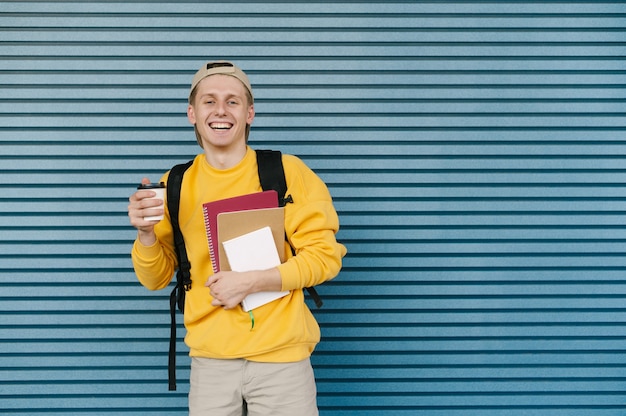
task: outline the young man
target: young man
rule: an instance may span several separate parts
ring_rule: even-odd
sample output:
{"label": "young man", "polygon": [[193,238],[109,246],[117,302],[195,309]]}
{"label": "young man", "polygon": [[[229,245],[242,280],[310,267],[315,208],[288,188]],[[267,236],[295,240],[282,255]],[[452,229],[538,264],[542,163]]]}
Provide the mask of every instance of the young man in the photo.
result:
{"label": "young man", "polygon": [[[285,206],[285,229],[288,241],[297,253],[275,268],[242,273],[222,271],[214,274],[209,254],[202,207],[202,203],[261,191],[255,153],[247,144],[249,129],[255,116],[252,90],[247,75],[232,63],[220,61],[205,64],[193,77],[187,114],[203,152],[197,156],[183,177],[180,206],[180,223],[191,265],[192,287],[186,294],[184,321],[187,331],[185,339],[192,356],[189,402],[190,416],[254,415],[291,416],[317,415],[315,380],[309,358],[320,338],[319,326],[304,302],[303,288],[312,287],[338,275],[346,248],[334,239],[339,226],[337,215],[327,188],[320,178],[295,156],[282,155],[288,190],[294,201]],[[155,194],[148,190],[139,190],[131,196],[128,211],[130,222],[139,231],[132,250],[132,259],[138,279],[149,290],[163,289],[170,283],[177,264],[173,243],[173,233],[167,208],[160,200],[148,199]],[[250,317],[239,305],[248,294],[263,291],[286,291],[290,294],[253,310],[256,324],[251,331]],[[166,217],[159,222],[145,221],[142,217],[162,214]],[[148,178],[143,178],[142,183],[149,183]]]}

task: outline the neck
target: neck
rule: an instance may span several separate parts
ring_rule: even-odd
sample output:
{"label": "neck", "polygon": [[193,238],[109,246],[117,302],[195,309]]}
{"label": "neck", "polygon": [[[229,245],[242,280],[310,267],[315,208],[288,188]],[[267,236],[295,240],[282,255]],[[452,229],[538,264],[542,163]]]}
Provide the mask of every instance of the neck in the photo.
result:
{"label": "neck", "polygon": [[245,157],[247,151],[247,147],[244,143],[242,146],[238,146],[234,148],[218,148],[214,147],[210,148],[205,147],[205,151],[204,151],[207,162],[213,167],[220,170],[229,169],[236,165]]}

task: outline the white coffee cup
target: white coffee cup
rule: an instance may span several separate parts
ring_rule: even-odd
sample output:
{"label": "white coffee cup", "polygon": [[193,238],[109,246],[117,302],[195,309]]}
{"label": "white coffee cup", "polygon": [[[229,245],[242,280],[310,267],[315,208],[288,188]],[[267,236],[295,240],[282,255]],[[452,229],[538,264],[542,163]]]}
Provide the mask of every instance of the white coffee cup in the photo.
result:
{"label": "white coffee cup", "polygon": [[[159,199],[164,202],[165,198],[165,192],[166,188],[164,182],[158,183],[142,184],[137,187],[137,189],[142,190],[150,190],[156,193],[156,195],[146,199]],[[144,217],[144,220],[149,221],[159,221],[163,219],[165,215],[161,214],[162,215],[148,216]]]}

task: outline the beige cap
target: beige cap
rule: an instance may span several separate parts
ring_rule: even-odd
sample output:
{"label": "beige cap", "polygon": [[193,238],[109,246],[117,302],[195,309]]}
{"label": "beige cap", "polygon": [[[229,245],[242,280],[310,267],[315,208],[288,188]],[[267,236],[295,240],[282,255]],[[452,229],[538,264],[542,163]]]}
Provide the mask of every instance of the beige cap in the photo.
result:
{"label": "beige cap", "polygon": [[231,62],[225,61],[216,61],[214,62],[209,62],[202,66],[193,77],[190,90],[190,96],[193,91],[201,80],[209,76],[219,74],[232,76],[241,81],[248,90],[252,97],[252,90],[250,82],[246,74],[239,68]]}

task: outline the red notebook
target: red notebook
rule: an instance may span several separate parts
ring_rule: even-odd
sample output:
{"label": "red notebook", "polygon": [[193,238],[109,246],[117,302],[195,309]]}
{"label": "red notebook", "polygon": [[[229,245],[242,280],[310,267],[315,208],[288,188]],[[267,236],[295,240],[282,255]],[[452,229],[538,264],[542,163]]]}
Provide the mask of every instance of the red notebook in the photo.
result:
{"label": "red notebook", "polygon": [[218,251],[217,215],[226,212],[232,212],[249,210],[253,209],[274,208],[278,207],[278,193],[274,190],[269,190],[263,192],[253,193],[206,203],[203,204],[204,218],[209,250],[214,272],[217,273],[220,269]]}

